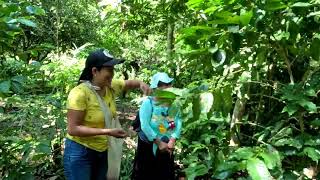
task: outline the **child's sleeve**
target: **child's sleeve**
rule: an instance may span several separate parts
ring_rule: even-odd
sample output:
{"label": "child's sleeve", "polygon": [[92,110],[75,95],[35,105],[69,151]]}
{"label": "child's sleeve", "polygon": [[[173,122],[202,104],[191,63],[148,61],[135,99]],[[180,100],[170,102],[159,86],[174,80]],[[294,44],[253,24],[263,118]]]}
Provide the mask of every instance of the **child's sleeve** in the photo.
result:
{"label": "child's sleeve", "polygon": [[149,141],[153,141],[157,136],[156,132],[154,131],[150,125],[150,123],[152,116],[152,104],[150,99],[145,99],[140,108],[139,112],[141,127],[142,131],[144,132],[147,137]]}
{"label": "child's sleeve", "polygon": [[182,125],[182,120],[178,112],[176,116],[175,115],[175,120],[176,126],[174,131],[172,135],[171,134],[171,138],[178,139],[180,136]]}

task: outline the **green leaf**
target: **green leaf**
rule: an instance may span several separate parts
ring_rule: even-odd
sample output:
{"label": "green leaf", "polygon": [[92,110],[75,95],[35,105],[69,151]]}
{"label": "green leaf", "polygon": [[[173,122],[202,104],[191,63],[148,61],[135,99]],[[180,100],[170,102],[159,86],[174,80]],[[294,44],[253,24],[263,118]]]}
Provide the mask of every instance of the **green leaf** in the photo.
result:
{"label": "green leaf", "polygon": [[34,180],[35,179],[34,175],[33,175],[29,172],[26,173],[21,175],[22,176],[18,179],[25,180]]}
{"label": "green leaf", "polygon": [[209,15],[215,12],[218,8],[219,7],[213,6],[210,7],[204,10],[204,14],[205,13]]}
{"label": "green leaf", "polygon": [[266,5],[265,7],[267,10],[274,11],[283,9],[287,7],[282,1],[283,0],[268,0],[266,1]]}
{"label": "green leaf", "polygon": [[163,90],[164,91],[173,93],[177,96],[184,96],[182,95],[188,91],[184,89],[174,88],[168,88]]}
{"label": "green leaf", "polygon": [[309,140],[304,143],[305,146],[320,146],[320,137],[316,138],[314,140],[314,138]]}
{"label": "green leaf", "polygon": [[16,93],[22,93],[23,91],[23,85],[22,84],[18,82],[12,81],[12,85],[11,83],[12,86],[12,90]]}
{"label": "green leaf", "polygon": [[51,154],[51,151],[50,142],[48,142],[44,141],[40,143],[36,148],[38,152],[38,153]]}
{"label": "green leaf", "polygon": [[320,15],[320,11],[316,11],[318,12],[313,12],[307,15],[308,18],[314,16],[319,16]]}
{"label": "green leaf", "polygon": [[33,28],[37,27],[37,24],[30,20],[22,18],[18,18],[20,19],[17,19],[19,23],[23,24],[30,27],[35,27]]}
{"label": "green leaf", "polygon": [[11,91],[10,92],[11,82],[9,81],[4,81],[0,83],[0,93],[10,93]]}
{"label": "green leaf", "polygon": [[243,26],[245,26],[249,24],[253,15],[253,11],[251,10],[247,12],[245,10],[241,10],[240,17],[240,21]]}
{"label": "green leaf", "polygon": [[263,152],[258,155],[263,158],[264,162],[268,168],[269,169],[273,169],[281,164],[279,152],[278,151],[275,151],[271,152]]}
{"label": "green leaf", "polygon": [[316,97],[316,93],[314,89],[310,89],[305,92],[307,96]]}
{"label": "green leaf", "polygon": [[23,76],[18,75],[13,77],[12,76],[11,81],[14,81],[21,84],[24,83],[25,79],[25,77]]}
{"label": "green leaf", "polygon": [[43,9],[36,6],[27,6],[26,9],[29,14],[41,15],[45,15],[45,10],[43,10]]}
{"label": "green leaf", "polygon": [[237,149],[234,153],[231,153],[233,154],[229,157],[232,158],[234,158],[238,160],[247,159],[248,159],[254,156],[254,153],[252,148],[250,147],[244,147],[242,148]]}
{"label": "green leaf", "polygon": [[27,26],[33,27],[37,27],[36,23],[33,22],[33,21],[23,18],[19,18],[17,19],[13,19],[7,22],[9,24],[14,24],[19,23],[23,24]]}
{"label": "green leaf", "polygon": [[309,111],[311,112],[315,112],[317,111],[317,107],[316,106],[313,102],[305,100],[306,99],[303,99],[298,101],[299,105],[300,105],[305,108]]}
{"label": "green leaf", "polygon": [[170,99],[174,99],[178,96],[174,93],[166,90],[161,90],[157,89],[159,90],[154,91],[154,96],[159,97],[157,98]]}
{"label": "green leaf", "polygon": [[253,180],[266,180],[271,179],[271,175],[263,161],[260,160],[256,158],[252,158],[247,161],[247,169],[250,176]]}
{"label": "green leaf", "polygon": [[310,124],[314,126],[320,127],[320,119],[317,119],[313,120]]}
{"label": "green leaf", "polygon": [[288,116],[291,116],[300,109],[299,108],[299,107],[294,104],[289,104],[283,108],[282,113],[286,112],[290,115]]}
{"label": "green leaf", "polygon": [[231,175],[237,171],[239,166],[240,166],[240,163],[236,161],[225,161],[219,164],[218,165],[216,169],[216,172],[214,173],[214,177],[218,179],[226,179]]}
{"label": "green leaf", "polygon": [[318,161],[320,158],[320,151],[317,149],[311,147],[308,147],[304,148],[303,152],[314,161],[318,163]]}
{"label": "green leaf", "polygon": [[312,4],[303,2],[296,2],[298,3],[294,3],[294,4],[290,6],[293,7],[307,7],[312,6]]}
{"label": "green leaf", "polygon": [[37,57],[38,55],[38,51],[36,50],[31,50],[30,52],[33,57]]}
{"label": "green leaf", "polygon": [[228,170],[236,171],[238,166],[239,166],[239,162],[235,161],[225,161],[219,164],[218,165],[216,171],[220,172]]}
{"label": "green leaf", "polygon": [[199,6],[203,3],[203,0],[190,0],[185,4],[190,8],[195,8]]}
{"label": "green leaf", "polygon": [[302,148],[302,143],[298,140],[291,138],[287,139],[281,139],[275,142],[274,145],[275,146],[284,146],[286,145],[297,148],[298,149]]}
{"label": "green leaf", "polygon": [[206,168],[206,166],[202,164],[200,165],[197,164],[193,166],[190,166],[186,169],[185,170],[186,173],[189,178],[192,179],[195,177],[200,176],[207,174],[209,170],[207,166]]}

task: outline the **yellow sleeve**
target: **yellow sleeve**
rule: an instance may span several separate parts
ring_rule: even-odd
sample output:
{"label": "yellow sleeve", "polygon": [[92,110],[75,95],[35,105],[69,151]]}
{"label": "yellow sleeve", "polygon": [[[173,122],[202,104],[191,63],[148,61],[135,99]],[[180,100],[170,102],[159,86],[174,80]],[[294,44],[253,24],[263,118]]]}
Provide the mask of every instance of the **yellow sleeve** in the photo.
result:
{"label": "yellow sleeve", "polygon": [[125,87],[125,81],[123,80],[112,80],[111,86],[116,96],[119,96],[123,91]]}
{"label": "yellow sleeve", "polygon": [[67,109],[78,110],[85,111],[83,110],[87,109],[86,95],[86,91],[85,91],[84,87],[78,86],[74,88],[70,91],[67,101]]}

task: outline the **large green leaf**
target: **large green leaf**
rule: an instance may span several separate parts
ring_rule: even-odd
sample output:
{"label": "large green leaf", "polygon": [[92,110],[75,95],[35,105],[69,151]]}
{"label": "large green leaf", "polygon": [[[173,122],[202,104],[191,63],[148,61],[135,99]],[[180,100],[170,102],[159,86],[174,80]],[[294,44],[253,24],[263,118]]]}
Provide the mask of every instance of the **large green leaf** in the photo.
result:
{"label": "large green leaf", "polygon": [[274,151],[272,152],[263,152],[258,155],[261,156],[263,158],[264,162],[268,168],[269,169],[273,169],[281,164],[279,152],[278,154],[278,151]]}
{"label": "large green leaf", "polygon": [[9,81],[4,81],[0,83],[0,93],[10,93],[11,82]]}
{"label": "large green leaf", "polygon": [[30,27],[35,27],[33,28],[37,27],[37,24],[34,22],[28,19],[22,18],[16,18],[18,19],[13,19],[9,21],[8,20],[8,24],[11,24],[20,23]]}
{"label": "large green leaf", "polygon": [[289,104],[283,108],[282,113],[286,112],[290,115],[288,116],[291,116],[299,110],[299,107],[297,105],[293,104]]}
{"label": "large green leaf", "polygon": [[253,11],[251,10],[249,11],[241,10],[240,19],[241,24],[245,26],[249,24],[253,15]]}
{"label": "large green leaf", "polygon": [[18,23],[19,21],[22,25],[23,24],[27,26],[34,27],[34,28],[37,27],[37,24],[34,22],[28,19],[20,18],[18,19]]}
{"label": "large green leaf", "polygon": [[238,160],[248,159],[253,157],[256,154],[252,151],[254,150],[250,147],[244,147],[237,149],[230,157],[230,158],[234,158]]}
{"label": "large green leaf", "polygon": [[317,162],[318,162],[318,161],[320,158],[320,150],[312,147],[308,147],[304,148],[303,152],[314,161]]}
{"label": "large green leaf", "polygon": [[175,99],[177,95],[174,93],[169,91],[163,90],[157,90],[155,91],[154,92],[154,96],[159,97],[157,98],[170,99]]}
{"label": "large green leaf", "polygon": [[297,2],[292,5],[290,6],[293,7],[307,7],[312,6],[312,4],[304,2]]}
{"label": "large green leaf", "polygon": [[300,105],[305,108],[309,111],[311,112],[315,112],[317,111],[317,107],[316,106],[313,102],[303,99],[298,101],[299,105]]}
{"label": "large green leaf", "polygon": [[37,145],[36,149],[38,153],[50,154],[51,152],[50,142],[48,141],[43,141]]}
{"label": "large green leaf", "polygon": [[28,13],[38,15],[45,15],[45,11],[41,8],[36,6],[27,6],[26,9]]}
{"label": "large green leaf", "polygon": [[271,180],[272,178],[270,172],[269,172],[267,167],[264,163],[264,162],[259,159],[255,158],[252,158],[247,161],[247,169],[250,176],[253,180]]}
{"label": "large green leaf", "polygon": [[219,164],[218,165],[216,169],[216,172],[214,174],[214,178],[219,179],[226,179],[238,170],[238,168],[240,165],[240,163],[236,161],[225,161]]}
{"label": "large green leaf", "polygon": [[285,139],[280,139],[274,143],[274,146],[285,146],[285,145],[297,148],[298,149],[302,148],[303,144],[302,146],[302,142],[296,139],[292,138],[283,138]]}
{"label": "large green leaf", "polygon": [[201,165],[196,164],[192,166],[189,166],[189,167],[185,169],[185,171],[187,175],[190,179],[194,179],[195,177],[200,176],[207,174],[209,169],[205,165],[201,164]]}

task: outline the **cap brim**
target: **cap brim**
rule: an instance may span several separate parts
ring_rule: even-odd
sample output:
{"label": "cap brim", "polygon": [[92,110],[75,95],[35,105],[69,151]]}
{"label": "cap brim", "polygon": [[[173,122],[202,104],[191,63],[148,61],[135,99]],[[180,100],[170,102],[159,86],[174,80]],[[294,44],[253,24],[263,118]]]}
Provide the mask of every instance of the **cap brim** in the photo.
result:
{"label": "cap brim", "polygon": [[163,80],[159,80],[162,82],[166,83],[170,83],[175,79],[171,78],[167,78]]}
{"label": "cap brim", "polygon": [[122,59],[113,59],[103,64],[103,66],[115,66],[115,65],[123,63],[125,61]]}
{"label": "cap brim", "polygon": [[159,81],[166,83],[172,83],[174,79],[172,78],[165,78],[167,79],[158,80],[153,82],[151,82],[150,88],[154,89],[158,87],[158,85]]}

